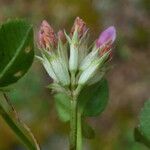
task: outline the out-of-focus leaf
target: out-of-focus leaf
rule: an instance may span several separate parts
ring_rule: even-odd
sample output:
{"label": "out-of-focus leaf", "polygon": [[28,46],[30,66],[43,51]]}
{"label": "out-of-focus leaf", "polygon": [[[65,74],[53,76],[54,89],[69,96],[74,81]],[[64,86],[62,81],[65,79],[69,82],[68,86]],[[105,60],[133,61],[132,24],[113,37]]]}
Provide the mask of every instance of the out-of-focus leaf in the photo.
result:
{"label": "out-of-focus leaf", "polygon": [[31,65],[33,61],[34,55],[34,50],[33,52],[34,47],[33,40],[33,30],[32,26],[28,23],[22,20],[12,20],[5,23],[0,26],[0,72],[0,87],[4,87],[16,82],[19,79],[25,74]]}
{"label": "out-of-focus leaf", "polygon": [[79,104],[78,104],[84,116],[96,116],[100,114],[105,108],[107,104],[109,95],[109,92],[107,80],[104,79],[92,85],[84,88],[81,92],[79,96]]}
{"label": "out-of-focus leaf", "polygon": [[134,136],[136,141],[144,144],[148,147],[150,148],[150,142],[142,133],[138,127],[136,128],[135,128],[134,132]]}
{"label": "out-of-focus leaf", "polygon": [[61,121],[66,122],[70,120],[70,99],[69,98],[66,94],[62,93],[58,93],[60,94],[55,94],[54,97],[55,99],[55,103],[56,109],[58,113],[58,115]]}
{"label": "out-of-focus leaf", "polygon": [[88,139],[92,139],[96,136],[95,135],[94,129],[83,120],[82,123],[82,131],[83,137]]}
{"label": "out-of-focus leaf", "polygon": [[148,147],[150,148],[150,100],[149,100],[147,101],[146,101],[140,115],[140,119],[138,128],[135,129],[135,140],[144,144]]}

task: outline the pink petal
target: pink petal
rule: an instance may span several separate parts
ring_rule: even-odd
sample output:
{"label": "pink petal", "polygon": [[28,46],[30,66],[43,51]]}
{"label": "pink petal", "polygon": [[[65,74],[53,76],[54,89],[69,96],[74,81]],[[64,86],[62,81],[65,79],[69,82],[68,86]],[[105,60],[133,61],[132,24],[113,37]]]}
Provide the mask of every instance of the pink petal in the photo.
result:
{"label": "pink petal", "polygon": [[115,40],[116,38],[116,30],[114,26],[111,26],[109,27],[101,33],[97,41],[96,40],[96,45],[97,47],[101,47],[102,45],[108,43],[109,41],[111,45]]}

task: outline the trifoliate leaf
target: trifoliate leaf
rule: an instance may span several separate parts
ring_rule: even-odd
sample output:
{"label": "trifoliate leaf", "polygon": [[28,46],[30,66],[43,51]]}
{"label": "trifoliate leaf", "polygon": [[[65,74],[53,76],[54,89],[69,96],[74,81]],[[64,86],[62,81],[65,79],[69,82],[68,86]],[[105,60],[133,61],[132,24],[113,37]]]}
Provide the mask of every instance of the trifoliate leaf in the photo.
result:
{"label": "trifoliate leaf", "polygon": [[1,59],[0,66],[0,87],[4,87],[16,82],[18,80],[25,74],[31,65],[34,57],[34,53],[33,48],[34,50],[33,39],[33,30],[31,25],[25,21],[21,20],[12,20],[5,23],[0,26],[0,61]]}

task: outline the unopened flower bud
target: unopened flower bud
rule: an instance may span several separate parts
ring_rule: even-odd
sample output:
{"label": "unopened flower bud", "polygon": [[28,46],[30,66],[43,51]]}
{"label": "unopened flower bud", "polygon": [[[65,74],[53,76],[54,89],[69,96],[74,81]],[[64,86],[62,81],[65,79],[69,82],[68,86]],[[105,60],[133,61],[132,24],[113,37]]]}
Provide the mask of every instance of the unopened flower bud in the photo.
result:
{"label": "unopened flower bud", "polygon": [[40,48],[49,49],[52,47],[52,48],[57,46],[57,40],[53,29],[48,23],[46,20],[43,20],[41,25],[40,28],[38,35],[38,43],[40,47]]}
{"label": "unopened flower bud", "polygon": [[61,31],[58,31],[57,35],[59,40],[64,44],[65,44],[67,40],[66,39],[66,35],[65,37],[64,31],[60,30]]}
{"label": "unopened flower bud", "polygon": [[103,31],[100,35],[96,42],[96,47],[99,48],[100,48],[100,56],[103,56],[106,52],[110,51],[110,60],[112,56],[112,50],[111,52],[112,45],[116,38],[116,31],[115,27],[111,26],[110,27]]}
{"label": "unopened flower bud", "polygon": [[114,26],[110,26],[110,27],[103,31],[100,35],[96,42],[96,44],[97,48],[103,46],[105,44],[107,44],[112,45],[116,38],[116,30]]}
{"label": "unopened flower bud", "polygon": [[70,34],[72,37],[74,33],[77,28],[78,35],[79,40],[80,39],[88,29],[85,22],[81,19],[82,18],[77,17],[74,22],[74,24],[71,30]]}

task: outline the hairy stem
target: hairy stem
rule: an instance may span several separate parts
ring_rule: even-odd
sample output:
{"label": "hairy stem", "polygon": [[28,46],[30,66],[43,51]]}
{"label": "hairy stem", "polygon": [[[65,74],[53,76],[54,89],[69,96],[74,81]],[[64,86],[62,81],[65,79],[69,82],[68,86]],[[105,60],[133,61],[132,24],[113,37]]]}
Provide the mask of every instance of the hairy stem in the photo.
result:
{"label": "hairy stem", "polygon": [[77,150],[82,150],[82,125],[81,118],[81,114],[78,109],[77,116]]}
{"label": "hairy stem", "polygon": [[73,97],[71,101],[71,112],[70,127],[70,150],[76,150],[76,145],[77,131],[77,102],[75,97]]}
{"label": "hairy stem", "polygon": [[81,117],[81,113],[79,109],[78,108],[77,101],[77,97],[78,93],[74,92],[74,95],[72,95],[71,106],[71,112],[70,127],[70,150],[82,150],[82,128]]}

